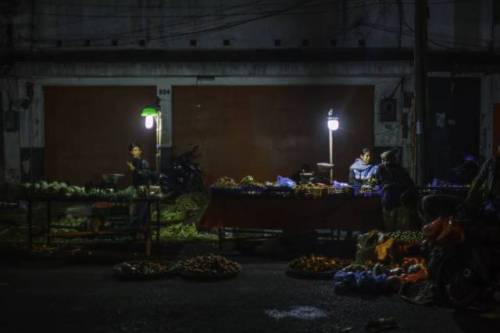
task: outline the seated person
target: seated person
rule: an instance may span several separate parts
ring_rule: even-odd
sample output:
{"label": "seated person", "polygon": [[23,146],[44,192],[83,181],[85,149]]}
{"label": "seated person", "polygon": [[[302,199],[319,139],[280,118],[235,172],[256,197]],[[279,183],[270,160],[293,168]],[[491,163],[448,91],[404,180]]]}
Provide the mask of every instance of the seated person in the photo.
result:
{"label": "seated person", "polygon": [[413,181],[405,168],[398,164],[396,160],[394,151],[387,151],[381,154],[382,163],[378,167],[375,177],[376,181],[382,188],[382,196],[381,200],[383,209],[384,226],[387,231],[406,230],[415,227],[416,221],[416,212],[415,205],[417,196],[417,192]]}
{"label": "seated person", "polygon": [[377,169],[377,165],[370,164],[371,160],[371,152],[369,148],[364,148],[361,154],[350,167],[349,176],[349,184],[357,186],[368,184],[370,180],[374,177]]}
{"label": "seated person", "polygon": [[383,194],[382,199],[383,207],[388,210],[398,207],[403,203],[411,198],[416,192],[415,184],[408,173],[405,168],[398,164],[396,160],[396,155],[395,151],[387,151],[381,154],[382,163],[378,167],[375,176],[376,181],[382,188]]}

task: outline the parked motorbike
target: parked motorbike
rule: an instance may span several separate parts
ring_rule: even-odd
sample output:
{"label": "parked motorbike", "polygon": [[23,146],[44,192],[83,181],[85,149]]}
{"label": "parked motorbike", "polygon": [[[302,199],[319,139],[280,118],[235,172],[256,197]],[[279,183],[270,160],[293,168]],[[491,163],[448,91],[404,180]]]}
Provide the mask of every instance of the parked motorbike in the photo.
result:
{"label": "parked motorbike", "polygon": [[185,193],[199,191],[203,191],[205,187],[204,186],[202,177],[202,173],[196,160],[199,156],[199,147],[195,145],[192,149],[173,158],[165,173],[160,175],[159,182],[163,192],[170,192],[175,195],[179,195]]}
{"label": "parked motorbike", "polygon": [[429,266],[430,276],[436,287],[437,296],[439,300],[456,308],[464,308],[470,305],[481,297],[487,295],[492,295],[496,290],[500,290],[500,226],[499,221],[485,221],[478,218],[461,220],[454,218],[452,223],[462,224],[464,237],[463,241],[443,242],[434,245],[431,251]]}

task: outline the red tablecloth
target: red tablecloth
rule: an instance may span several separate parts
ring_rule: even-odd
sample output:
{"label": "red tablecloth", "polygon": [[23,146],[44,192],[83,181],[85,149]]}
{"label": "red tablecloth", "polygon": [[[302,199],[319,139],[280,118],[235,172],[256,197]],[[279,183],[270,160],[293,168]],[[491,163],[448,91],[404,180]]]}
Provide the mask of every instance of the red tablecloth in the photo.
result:
{"label": "red tablecloth", "polygon": [[380,227],[382,222],[382,210],[379,197],[365,197],[335,196],[317,199],[301,198],[276,198],[254,197],[228,197],[214,195],[201,221],[200,228],[207,229],[218,227],[229,227],[245,229],[274,229],[299,231],[317,229],[335,229],[364,231]]}

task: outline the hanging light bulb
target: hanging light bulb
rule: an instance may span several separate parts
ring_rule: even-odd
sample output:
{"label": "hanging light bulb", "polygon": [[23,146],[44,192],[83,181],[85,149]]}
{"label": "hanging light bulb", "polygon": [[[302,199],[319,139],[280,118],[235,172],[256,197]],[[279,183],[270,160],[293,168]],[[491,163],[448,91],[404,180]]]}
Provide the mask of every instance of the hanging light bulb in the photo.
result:
{"label": "hanging light bulb", "polygon": [[333,109],[331,109],[330,111],[329,109],[327,125],[330,131],[335,131],[339,129],[339,118],[333,115]]}
{"label": "hanging light bulb", "polygon": [[145,126],[148,130],[149,129],[153,128],[154,122],[154,116],[151,116],[149,115],[145,117]]}

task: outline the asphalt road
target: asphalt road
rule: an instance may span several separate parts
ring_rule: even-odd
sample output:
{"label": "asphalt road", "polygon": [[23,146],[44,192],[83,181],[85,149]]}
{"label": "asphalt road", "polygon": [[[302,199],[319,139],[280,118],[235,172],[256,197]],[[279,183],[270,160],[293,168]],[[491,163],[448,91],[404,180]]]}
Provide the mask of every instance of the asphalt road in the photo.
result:
{"label": "asphalt road", "polygon": [[353,332],[365,332],[365,325],[367,321],[381,317],[394,317],[400,327],[391,332],[500,332],[500,318],[488,319],[476,312],[457,312],[445,308],[418,306],[405,303],[395,296],[385,296],[365,299],[361,297],[336,295],[330,281],[314,281],[293,279],[285,275],[286,262],[266,262],[246,258],[243,262],[243,270],[239,277],[228,281],[205,283],[185,281],[179,278],[144,282],[117,282],[112,276],[111,266],[73,266],[42,263],[29,263],[0,269],[0,333],[23,332],[205,332],[339,332],[343,329]]}

